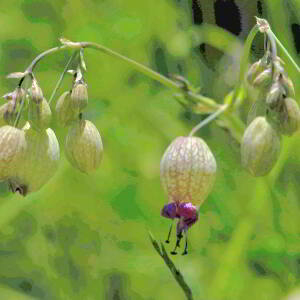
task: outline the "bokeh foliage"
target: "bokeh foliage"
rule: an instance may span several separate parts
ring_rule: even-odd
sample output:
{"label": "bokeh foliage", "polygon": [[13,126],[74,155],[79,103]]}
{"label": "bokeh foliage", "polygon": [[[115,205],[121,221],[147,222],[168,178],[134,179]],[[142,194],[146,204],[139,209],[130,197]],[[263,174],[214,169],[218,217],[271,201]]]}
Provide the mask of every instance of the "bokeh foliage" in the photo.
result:
{"label": "bokeh foliage", "polygon": [[[102,135],[105,152],[102,164],[98,171],[88,176],[72,168],[66,160],[63,152],[66,130],[59,127],[54,118],[52,123],[61,145],[61,163],[57,174],[41,191],[23,198],[17,194],[0,198],[0,299],[183,299],[184,295],[159,257],[154,251],[148,238],[147,229],[151,230],[157,238],[163,241],[167,234],[169,221],[160,217],[160,209],[167,200],[159,181],[159,161],[166,147],[177,136],[187,134],[203,117],[184,110],[174,99],[171,91],[135,72],[122,62],[87,49],[85,55],[88,71],[85,76],[89,89],[89,106],[84,116],[94,122]],[[300,174],[299,133],[283,141],[283,148],[279,163],[267,179],[254,179],[241,168],[239,146],[228,133],[213,123],[200,131],[201,137],[205,139],[215,155],[218,165],[218,177],[213,191],[201,208],[200,221],[189,230],[190,254],[184,257],[178,255],[174,260],[192,289],[196,299],[280,299],[300,283],[300,201],[299,178]],[[158,0],[154,1],[122,0],[22,0],[0,2],[0,92],[4,94],[15,87],[15,83],[3,77],[10,72],[23,71],[37,54],[58,44],[58,38],[62,36],[78,41],[92,41],[100,43],[151,67],[165,75],[175,73],[183,75],[203,92],[221,102],[238,76],[229,63],[233,61],[224,56],[215,71],[206,64],[197,46],[193,45],[187,33],[192,27],[192,1]],[[266,1],[267,17],[274,31],[299,64],[290,25],[300,19],[299,0],[291,0],[290,4],[296,10],[287,9],[283,1]],[[66,51],[44,59],[37,68],[36,76],[48,98],[71,52]],[[300,94],[299,75],[287,61],[286,68],[295,84],[296,94]],[[72,78],[66,78],[59,94],[70,88]],[[232,48],[232,57],[239,58]]]}

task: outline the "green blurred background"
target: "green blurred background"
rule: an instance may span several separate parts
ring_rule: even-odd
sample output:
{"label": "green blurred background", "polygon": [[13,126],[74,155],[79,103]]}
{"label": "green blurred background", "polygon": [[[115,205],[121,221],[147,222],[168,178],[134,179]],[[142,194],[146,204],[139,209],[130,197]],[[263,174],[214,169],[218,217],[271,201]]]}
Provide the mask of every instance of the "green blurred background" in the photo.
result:
{"label": "green blurred background", "polygon": [[[88,72],[84,75],[89,87],[89,105],[83,116],[95,123],[102,136],[105,152],[101,167],[91,175],[85,175],[70,166],[63,155],[64,140],[67,130],[59,127],[54,117],[52,127],[56,131],[61,147],[61,163],[58,171],[48,184],[38,192],[24,198],[16,194],[0,198],[0,300],[13,299],[102,299],[113,300],[142,299],[146,300],[163,299],[184,300],[183,293],[149,241],[148,230],[159,240],[165,241],[170,222],[160,216],[160,210],[167,200],[160,184],[159,165],[164,150],[175,137],[186,134],[204,117],[185,110],[174,100],[172,91],[136,72],[124,63],[88,48],[85,53]],[[254,299],[259,300],[282,299],[300,284],[300,190],[299,185],[300,175],[299,134],[284,139],[281,159],[267,179],[252,178],[240,166],[239,144],[225,131],[213,123],[198,132],[214,152],[218,165],[218,177],[213,191],[202,206],[199,220],[189,231],[190,255],[172,257],[193,291],[195,299]],[[141,1],[137,0],[22,0],[2,1],[0,7],[0,93],[4,94],[14,89],[16,82],[4,78],[9,73],[24,70],[39,52],[58,45],[58,38],[62,36],[75,41],[95,41],[113,49],[164,74],[181,74],[196,86],[202,86],[201,93],[221,102],[235,83],[240,52],[229,45],[224,56],[207,42],[222,43],[214,35],[198,37],[191,40],[187,32],[201,28],[201,22],[217,23],[212,0],[202,1],[166,0]],[[234,14],[238,8],[241,27],[237,34],[241,43],[254,23],[253,14],[266,17],[279,38],[299,64],[300,60],[296,42],[299,38],[300,0],[241,1],[222,1],[225,5],[222,11],[223,17],[234,21]],[[47,57],[38,65],[35,74],[48,99],[71,53],[66,51]],[[299,76],[288,61],[286,68],[294,82],[297,96],[300,92]],[[261,39],[254,42],[252,62],[261,52]],[[72,79],[67,76],[58,94],[70,88]],[[175,240],[173,236],[168,250],[173,247]]]}

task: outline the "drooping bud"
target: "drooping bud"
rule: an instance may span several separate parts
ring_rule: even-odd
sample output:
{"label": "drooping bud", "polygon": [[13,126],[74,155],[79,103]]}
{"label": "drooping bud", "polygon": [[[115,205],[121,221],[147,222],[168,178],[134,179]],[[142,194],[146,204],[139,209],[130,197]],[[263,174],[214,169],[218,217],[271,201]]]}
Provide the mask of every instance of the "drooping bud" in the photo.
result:
{"label": "drooping bud", "polygon": [[88,103],[88,98],[87,85],[83,82],[75,82],[75,83],[72,90],[71,97],[71,106],[73,111],[78,114],[83,111],[86,107]]}
{"label": "drooping bud", "polygon": [[299,129],[300,125],[300,111],[298,103],[293,99],[291,98],[285,98],[283,102],[283,108],[280,112],[280,123],[279,128],[281,133],[287,135],[291,135],[297,131]]}
{"label": "drooping bud", "polygon": [[0,106],[0,126],[9,125],[13,125],[15,120],[17,116],[15,104],[11,99],[10,101]]}
{"label": "drooping bud", "polygon": [[67,135],[65,145],[65,150],[66,156],[70,163],[76,168],[83,172],[88,173],[96,170],[99,166],[102,159],[103,153],[103,147],[101,137],[99,132],[93,123],[87,120],[79,120],[74,122],[70,128]]}
{"label": "drooping bud", "polygon": [[273,128],[271,124],[267,121],[265,117],[256,117],[247,128],[244,133],[241,145],[241,161],[243,166],[254,176],[263,176],[269,173],[275,164],[278,158],[280,151],[280,138],[276,131]]}
{"label": "drooping bud", "polygon": [[280,82],[278,81],[277,81],[272,84],[272,85],[269,92],[268,93],[266,99],[266,104],[271,108],[275,108],[280,102],[283,98],[283,96],[285,93],[285,92]]}
{"label": "drooping bud", "polygon": [[59,146],[55,133],[50,128],[39,132],[32,129],[28,122],[22,130],[24,133],[26,144],[26,150],[22,158],[22,163],[15,170],[9,180],[13,191],[17,191],[24,196],[29,193],[37,191],[45,184],[48,182],[55,173],[57,169],[60,155]]}
{"label": "drooping bud", "polygon": [[254,79],[256,78],[258,74],[262,72],[264,69],[262,62],[262,60],[260,59],[252,64],[249,69],[247,73],[247,79],[249,83],[249,84],[253,84]]}
{"label": "drooping bud", "polygon": [[7,125],[0,128],[0,180],[4,180],[9,178],[16,168],[22,163],[22,159],[26,146],[25,136],[23,131],[11,126]]}
{"label": "drooping bud", "polygon": [[9,101],[11,101],[11,100],[17,104],[21,102],[21,101],[25,96],[25,90],[22,88],[18,86],[13,92],[10,92],[4,95],[3,98]]}
{"label": "drooping bud", "polygon": [[56,107],[56,112],[58,120],[61,124],[62,126],[66,126],[70,124],[73,121],[78,119],[78,113],[74,112],[71,106],[71,92],[67,91],[60,96],[60,97],[57,102]]}
{"label": "drooping bud", "polygon": [[266,69],[257,75],[253,82],[253,86],[259,88],[268,88],[272,82],[272,69],[270,68],[268,68]]}
{"label": "drooping bud", "polygon": [[176,138],[169,146],[163,156],[160,165],[160,176],[162,185],[168,196],[169,201],[178,203],[181,202],[190,202],[194,204],[200,204],[205,200],[212,188],[215,180],[217,167],[215,159],[207,144],[200,137],[181,137]]}
{"label": "drooping bud", "polygon": [[28,117],[31,127],[35,129],[36,130],[43,130],[49,127],[51,120],[52,115],[50,107],[46,99],[44,97],[41,102],[37,103],[33,101],[29,101]]}
{"label": "drooping bud", "polygon": [[32,85],[30,91],[30,96],[31,100],[38,104],[38,103],[42,102],[43,98],[44,98],[43,95],[42,89],[41,89],[36,80],[37,79],[33,79],[32,81]]}

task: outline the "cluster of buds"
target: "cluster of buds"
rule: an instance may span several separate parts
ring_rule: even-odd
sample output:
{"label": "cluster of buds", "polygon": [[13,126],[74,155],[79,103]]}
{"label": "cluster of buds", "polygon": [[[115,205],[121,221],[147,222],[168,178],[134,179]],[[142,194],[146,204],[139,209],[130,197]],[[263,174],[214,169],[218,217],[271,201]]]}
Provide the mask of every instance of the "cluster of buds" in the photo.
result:
{"label": "cluster of buds", "polygon": [[100,134],[95,125],[90,121],[82,119],[82,113],[88,104],[88,96],[87,85],[84,80],[81,68],[79,66],[76,72],[71,70],[74,80],[72,90],[64,92],[57,101],[56,110],[58,120],[62,126],[69,126],[68,134],[67,134],[65,142],[65,152],[68,160],[72,166],[85,173],[90,173],[98,168],[102,159],[103,151],[103,146]]}
{"label": "cluster of buds", "polygon": [[[59,146],[55,133],[48,127],[51,119],[51,111],[48,102],[43,96],[42,91],[34,77],[32,77],[32,84],[26,96],[24,90],[20,87],[3,97],[9,101],[0,107],[1,114],[0,141],[0,180],[8,184],[12,192],[18,192],[24,196],[32,192],[38,191],[43,185],[47,183],[57,170],[60,155]],[[16,120],[22,101],[25,101],[25,104],[28,108],[28,120],[22,129],[15,127]]]}
{"label": "cluster of buds", "polygon": [[[183,255],[187,253],[187,231],[198,219],[198,207],[206,199],[212,188],[215,180],[217,167],[215,159],[207,144],[201,138],[188,136],[190,137],[178,137],[169,145],[164,154],[161,161],[160,168],[161,183],[168,197],[169,203],[164,206],[161,212],[162,216],[172,219],[178,218],[177,229],[177,239],[175,248],[170,254],[176,254],[176,249],[180,246],[180,242],[184,232],[186,239]],[[169,238],[171,234],[172,224],[166,242],[169,243]]]}
{"label": "cluster of buds", "polygon": [[263,58],[253,64],[249,69],[247,76],[249,84],[253,86],[259,90],[259,94],[258,99],[255,104],[256,109],[252,109],[252,113],[254,112],[248,120],[249,125],[246,129],[242,140],[241,149],[241,157],[242,165],[254,176],[263,176],[269,173],[277,161],[280,151],[280,136],[281,134],[290,136],[298,130],[300,126],[300,111],[298,103],[293,98],[295,95],[294,87],[292,82],[285,72],[283,67],[284,63],[279,57],[273,57],[268,50]]}
{"label": "cluster of buds", "polygon": [[[50,106],[31,70],[24,73],[19,72],[10,74],[8,78],[20,78],[19,86],[12,92],[3,96],[8,101],[0,107],[0,183],[2,187],[8,186],[12,192],[18,192],[24,196],[32,192],[38,191],[43,185],[47,183],[57,170],[60,154],[59,143],[53,130],[49,128],[52,116]],[[73,166],[83,172],[88,173],[98,168],[102,158],[103,148],[100,134],[92,122],[82,119],[82,113],[88,103],[87,87],[81,71],[85,66],[81,52],[81,60],[76,72],[73,71],[73,83],[71,91],[65,92],[58,100],[56,107],[58,121],[64,126],[69,126],[65,144],[66,157]],[[19,125],[22,110],[27,110],[29,116]],[[25,90],[20,86],[27,79],[32,81],[29,89]]]}

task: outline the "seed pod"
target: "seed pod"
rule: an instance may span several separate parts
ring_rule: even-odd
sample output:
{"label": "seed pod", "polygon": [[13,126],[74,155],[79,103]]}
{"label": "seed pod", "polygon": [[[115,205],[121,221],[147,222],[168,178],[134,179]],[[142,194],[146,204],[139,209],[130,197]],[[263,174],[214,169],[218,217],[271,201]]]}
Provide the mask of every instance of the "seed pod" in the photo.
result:
{"label": "seed pod", "polygon": [[96,170],[99,166],[102,159],[103,153],[103,147],[101,138],[100,134],[97,129],[93,123],[87,120],[78,120],[71,126],[66,137],[65,148],[66,157],[73,166],[83,172],[88,173]]}
{"label": "seed pod", "polygon": [[10,178],[10,183],[12,187],[13,191],[17,191],[24,196],[32,192],[38,191],[42,186],[48,182],[55,173],[57,169],[60,155],[58,142],[54,132],[49,128],[46,130],[36,131],[32,129],[28,123],[27,123],[23,130],[25,136],[26,146],[26,151],[22,158],[22,162],[14,172]]}
{"label": "seed pod", "polygon": [[217,168],[215,158],[207,145],[201,138],[195,137],[181,137],[176,138],[169,146],[166,150],[162,158],[160,165],[160,176],[162,185],[167,194],[170,201],[178,203],[179,202],[190,202],[195,205],[200,204],[206,199],[212,188],[215,180]]}
{"label": "seed pod", "polygon": [[247,73],[247,79],[249,83],[249,84],[253,84],[254,79],[256,78],[258,74],[262,72],[264,69],[262,62],[262,60],[260,59],[252,64],[249,69]]}
{"label": "seed pod", "polygon": [[259,88],[268,88],[272,82],[272,72],[271,68],[268,68],[266,69],[257,75],[253,82],[253,86]]}
{"label": "seed pod", "polygon": [[266,99],[266,103],[269,107],[273,109],[274,108],[280,103],[283,98],[283,96],[285,93],[285,92],[280,82],[276,81],[277,82],[273,83],[267,95]]}
{"label": "seed pod", "polygon": [[30,96],[31,100],[35,102],[35,103],[39,103],[43,101],[43,94],[42,90],[38,84],[36,80],[37,79],[33,79],[32,81],[32,85],[30,91]]}
{"label": "seed pod", "polygon": [[85,83],[81,82],[75,82],[74,86],[72,90],[71,97],[71,106],[74,112],[78,114],[84,110],[88,103],[88,97],[87,86]]}
{"label": "seed pod", "polygon": [[56,112],[58,120],[61,124],[62,126],[66,126],[70,124],[73,121],[78,119],[78,114],[73,111],[71,105],[71,92],[67,91],[63,93],[58,100],[56,106]]}
{"label": "seed pod", "polygon": [[26,146],[25,136],[23,131],[11,126],[7,125],[0,128],[0,180],[4,180],[10,177],[10,176],[14,171],[21,163],[22,159]]}
{"label": "seed pod", "polygon": [[49,127],[51,120],[52,115],[50,107],[46,99],[44,97],[41,102],[37,103],[33,101],[29,101],[28,117],[31,127],[35,129],[36,130],[43,130]]}
{"label": "seed pod", "polygon": [[280,123],[279,128],[281,133],[287,135],[291,135],[299,129],[300,125],[300,111],[298,103],[293,99],[291,98],[285,98],[283,102],[283,106],[284,106],[281,112],[280,113]]}
{"label": "seed pod", "polygon": [[278,134],[268,122],[265,117],[256,117],[247,128],[244,133],[241,145],[241,161],[243,166],[254,176],[263,176],[269,173],[275,164],[278,158],[280,151],[280,139]]}

